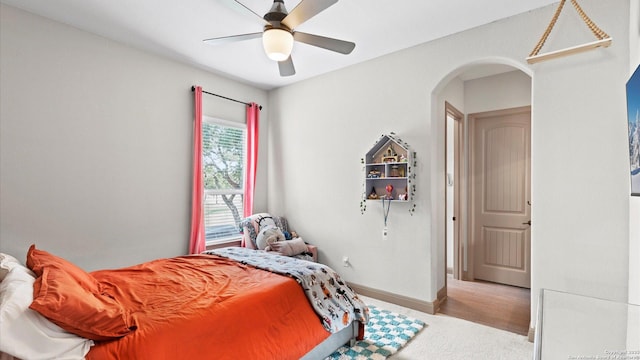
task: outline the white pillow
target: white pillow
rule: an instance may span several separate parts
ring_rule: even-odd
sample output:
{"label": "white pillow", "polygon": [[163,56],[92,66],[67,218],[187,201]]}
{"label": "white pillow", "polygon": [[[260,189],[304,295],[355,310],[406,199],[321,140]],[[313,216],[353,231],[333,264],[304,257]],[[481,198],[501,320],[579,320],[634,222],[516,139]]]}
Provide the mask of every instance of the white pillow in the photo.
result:
{"label": "white pillow", "polygon": [[0,335],[0,351],[21,359],[37,360],[42,359],[84,359],[94,341],[92,341],[67,332],[28,307],[33,300],[33,286],[35,279],[27,268],[20,265],[12,268],[0,284]]}
{"label": "white pillow", "polygon": [[[11,269],[17,266],[24,267],[22,263],[12,256],[4,253],[0,253],[0,282],[2,281]],[[28,270],[31,274],[34,278],[36,275],[26,268],[24,269]]]}

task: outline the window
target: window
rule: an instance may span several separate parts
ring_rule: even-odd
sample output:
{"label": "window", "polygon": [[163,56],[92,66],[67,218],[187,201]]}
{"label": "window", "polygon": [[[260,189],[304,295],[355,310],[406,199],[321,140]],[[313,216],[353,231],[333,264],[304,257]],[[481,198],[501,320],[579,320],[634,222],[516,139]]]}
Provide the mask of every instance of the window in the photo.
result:
{"label": "window", "polygon": [[244,176],[245,172],[245,156],[246,152],[245,139],[246,128],[245,124],[236,123],[204,116],[203,121],[203,159],[204,191],[204,215],[205,237],[207,244],[226,241],[240,238],[239,224],[243,216]]}

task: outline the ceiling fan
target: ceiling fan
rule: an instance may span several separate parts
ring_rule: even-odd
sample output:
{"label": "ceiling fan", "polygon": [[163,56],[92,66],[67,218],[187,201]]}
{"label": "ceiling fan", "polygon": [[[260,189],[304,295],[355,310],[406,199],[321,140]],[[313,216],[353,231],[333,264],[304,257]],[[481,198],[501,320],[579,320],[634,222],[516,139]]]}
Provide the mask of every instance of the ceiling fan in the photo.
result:
{"label": "ceiling fan", "polygon": [[219,44],[247,40],[262,37],[265,51],[269,58],[278,62],[280,76],[291,76],[295,74],[295,70],[291,56],[291,52],[294,40],[314,46],[343,54],[350,54],[355,47],[355,43],[297,31],[293,30],[298,26],[339,1],[337,0],[302,0],[289,14],[286,9],[283,0],[274,0],[272,8],[262,17],[237,0],[234,0],[236,5],[240,6],[243,11],[248,11],[261,18],[264,24],[263,32],[252,33],[214,38],[203,40],[209,44]]}

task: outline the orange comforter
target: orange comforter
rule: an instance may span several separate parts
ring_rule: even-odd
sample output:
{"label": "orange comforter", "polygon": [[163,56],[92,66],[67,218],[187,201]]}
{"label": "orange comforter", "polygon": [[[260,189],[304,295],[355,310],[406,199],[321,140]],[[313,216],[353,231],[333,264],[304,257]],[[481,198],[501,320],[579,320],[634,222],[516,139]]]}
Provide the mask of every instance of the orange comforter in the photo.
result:
{"label": "orange comforter", "polygon": [[162,259],[123,269],[97,271],[90,274],[113,291],[124,306],[132,311],[137,322],[137,330],[117,340],[97,343],[87,355],[87,359],[154,359],[298,359],[330,335],[323,327],[320,320],[311,307],[302,289],[294,279],[253,268],[215,255],[194,255],[167,259]]}

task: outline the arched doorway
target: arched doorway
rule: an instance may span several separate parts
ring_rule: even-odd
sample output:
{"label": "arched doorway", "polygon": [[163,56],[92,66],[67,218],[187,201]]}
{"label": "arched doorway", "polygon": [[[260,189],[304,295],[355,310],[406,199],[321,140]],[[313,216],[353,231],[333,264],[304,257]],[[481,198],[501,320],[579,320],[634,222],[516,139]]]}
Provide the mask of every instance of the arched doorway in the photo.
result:
{"label": "arched doorway", "polygon": [[[432,180],[437,201],[434,202],[433,223],[438,225],[434,232],[438,242],[436,253],[438,297],[440,308],[451,311],[456,302],[470,312],[466,317],[470,320],[524,334],[529,333],[531,305],[530,291],[496,284],[496,279],[485,282],[475,278],[474,261],[477,257],[476,250],[485,249],[485,245],[479,246],[481,235],[471,226],[474,212],[472,172],[474,149],[468,145],[475,139],[468,122],[481,118],[486,114],[509,109],[526,107],[530,110],[532,81],[529,70],[509,60],[498,59],[473,63],[454,70],[440,83],[433,95],[434,119],[438,119],[433,134],[439,134],[444,140],[435,145],[436,157],[442,157],[435,164],[434,174],[439,174],[441,178]],[[495,324],[479,315],[492,316],[491,305],[497,301],[491,298],[492,292],[515,304],[498,305],[492,313],[503,321],[505,307],[518,309],[519,314],[513,314],[509,316],[519,323],[514,331],[513,324]],[[459,289],[465,289],[465,285],[474,285],[468,290],[475,293],[473,299],[452,299],[452,291],[456,290],[456,296],[460,296]],[[510,252],[495,244],[503,244],[508,248],[508,242],[494,241],[490,251]],[[520,258],[519,267],[530,267],[531,260]],[[486,285],[487,293],[478,295],[482,288],[477,285]],[[522,224],[522,234],[529,233],[527,225]],[[504,229],[494,228],[498,234],[505,233]],[[526,195],[526,206],[530,206],[530,196]],[[476,303],[483,308],[472,309]],[[488,267],[498,267],[496,262]],[[527,143],[530,151],[530,135]]]}

